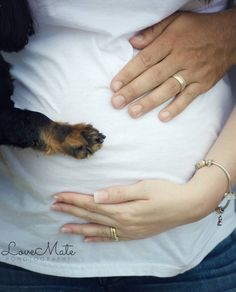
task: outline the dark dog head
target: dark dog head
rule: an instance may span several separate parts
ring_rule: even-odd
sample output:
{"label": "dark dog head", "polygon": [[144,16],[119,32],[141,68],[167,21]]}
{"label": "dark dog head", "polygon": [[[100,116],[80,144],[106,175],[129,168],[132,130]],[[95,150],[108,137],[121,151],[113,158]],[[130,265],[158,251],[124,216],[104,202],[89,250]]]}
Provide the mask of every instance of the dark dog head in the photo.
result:
{"label": "dark dog head", "polygon": [[27,44],[29,36],[33,34],[33,23],[31,15],[29,6],[26,0],[0,0],[0,50],[11,52],[20,50]]}

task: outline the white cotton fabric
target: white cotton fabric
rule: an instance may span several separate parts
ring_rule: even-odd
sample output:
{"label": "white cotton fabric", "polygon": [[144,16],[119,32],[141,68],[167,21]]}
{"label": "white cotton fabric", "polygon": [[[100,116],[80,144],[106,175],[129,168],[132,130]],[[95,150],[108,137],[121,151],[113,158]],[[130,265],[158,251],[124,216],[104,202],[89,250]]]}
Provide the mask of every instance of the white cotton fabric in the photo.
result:
{"label": "white cotton fabric", "polygon": [[[198,12],[211,12],[224,9],[227,1],[214,1],[208,8],[201,1],[173,0],[169,1],[143,0],[39,0],[30,0],[36,21],[36,33],[22,52],[7,57],[14,65],[12,71],[16,87],[14,97],[16,107],[25,108],[43,113],[55,120],[73,123],[83,122],[91,123],[107,136],[103,148],[89,159],[80,161],[61,155],[49,156],[27,149],[23,150],[6,147],[1,147],[0,179],[0,261],[16,265],[33,271],[57,276],[80,277],[139,275],[151,275],[163,277],[172,276],[183,272],[195,266],[222,240],[233,231],[236,226],[233,204],[225,211],[223,227],[216,227],[217,216],[213,213],[201,220],[146,239],[122,242],[96,243],[84,243],[82,236],[62,234],[59,229],[64,224],[70,222],[85,222],[78,218],[50,210],[54,194],[61,191],[71,191],[92,194],[99,189],[119,185],[131,184],[143,179],[163,179],[178,183],[186,183],[194,173],[194,164],[202,159],[217,137],[233,107],[233,96],[226,76],[215,85],[211,90],[197,98],[182,114],[169,123],[161,123],[157,116],[163,105],[137,120],[131,119],[126,110],[115,110],[110,103],[112,93],[109,87],[111,79],[136,53],[127,39],[136,32],[160,21],[177,10],[192,10]],[[48,242],[51,246],[58,242],[58,247],[68,243],[76,253],[74,256],[52,254],[38,255],[13,255],[4,253],[12,240],[16,243],[14,253],[46,247]]]}

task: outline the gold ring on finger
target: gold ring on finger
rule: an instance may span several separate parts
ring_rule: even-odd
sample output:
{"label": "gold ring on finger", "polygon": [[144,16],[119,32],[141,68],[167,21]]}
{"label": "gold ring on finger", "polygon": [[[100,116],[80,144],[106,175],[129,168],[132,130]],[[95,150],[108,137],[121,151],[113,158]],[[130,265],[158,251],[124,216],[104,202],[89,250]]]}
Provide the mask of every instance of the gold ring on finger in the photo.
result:
{"label": "gold ring on finger", "polygon": [[119,236],[118,238],[117,232],[115,227],[110,227],[110,229],[111,237],[113,241],[119,241]]}
{"label": "gold ring on finger", "polygon": [[177,80],[180,85],[180,92],[182,92],[185,88],[187,84],[186,80],[178,73],[176,75],[175,73],[172,77],[176,80]]}

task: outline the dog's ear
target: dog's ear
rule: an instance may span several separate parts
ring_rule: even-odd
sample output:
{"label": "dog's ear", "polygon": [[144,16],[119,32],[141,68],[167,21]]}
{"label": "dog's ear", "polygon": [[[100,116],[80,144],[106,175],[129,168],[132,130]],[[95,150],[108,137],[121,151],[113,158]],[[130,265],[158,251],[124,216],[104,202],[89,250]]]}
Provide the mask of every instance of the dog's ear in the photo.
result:
{"label": "dog's ear", "polygon": [[27,0],[0,0],[0,50],[7,51],[7,52],[18,51],[22,49],[28,42],[28,37],[34,33],[33,28],[33,23],[29,6]]}

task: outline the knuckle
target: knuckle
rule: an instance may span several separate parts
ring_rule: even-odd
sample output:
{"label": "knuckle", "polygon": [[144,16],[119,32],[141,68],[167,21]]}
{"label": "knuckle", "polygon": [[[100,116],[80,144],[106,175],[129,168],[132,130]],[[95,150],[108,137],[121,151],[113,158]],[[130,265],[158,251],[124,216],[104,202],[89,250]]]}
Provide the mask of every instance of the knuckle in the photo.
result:
{"label": "knuckle", "polygon": [[196,98],[196,97],[204,92],[204,87],[200,85],[191,86],[191,84],[183,94],[185,100],[189,103]]}
{"label": "knuckle", "polygon": [[126,233],[130,234],[136,230],[136,226],[131,224],[130,225],[126,225],[124,228],[124,232],[128,232]]}
{"label": "knuckle", "polygon": [[164,74],[165,70],[161,69],[159,65],[156,65],[153,72],[152,76],[154,81],[159,84],[162,83],[163,80],[165,80],[165,78]]}
{"label": "knuckle", "polygon": [[207,92],[212,86],[212,85],[206,82],[207,83],[203,83],[199,90],[199,94],[201,94]]}
{"label": "knuckle", "polygon": [[77,227],[77,232],[83,234],[87,234],[88,233],[87,230],[86,226],[82,226],[82,225],[79,227]]}
{"label": "knuckle", "polygon": [[115,215],[115,216],[117,220],[121,225],[122,227],[122,225],[125,221],[126,219],[126,215],[125,214],[121,212],[117,212]]}
{"label": "knuckle", "polygon": [[98,209],[97,205],[93,204],[89,203],[91,204],[86,204],[85,207],[86,210],[90,212],[96,212]]}
{"label": "knuckle", "polygon": [[134,78],[134,75],[130,69],[126,68],[124,70],[123,68],[122,75],[123,76],[120,76],[119,80],[122,80],[123,83],[127,83],[128,82]]}
{"label": "knuckle", "polygon": [[144,105],[146,109],[147,110],[148,110],[152,109],[158,105],[158,97],[153,95],[154,94],[150,95],[149,95],[145,97],[144,101]]}
{"label": "knuckle", "polygon": [[94,221],[93,215],[89,213],[86,212],[83,217],[84,219],[90,222]]}
{"label": "knuckle", "polygon": [[177,80],[175,80],[172,78],[174,80],[170,80],[173,82],[169,82],[169,85],[168,85],[170,93],[172,94],[176,94],[181,88],[181,86]]}
{"label": "knuckle", "polygon": [[62,210],[66,212],[72,213],[76,213],[76,207],[70,205],[64,204],[62,205],[61,206]]}
{"label": "knuckle", "polygon": [[193,99],[193,94],[189,93],[184,94],[184,97],[182,97],[186,100],[184,101],[183,102],[183,107],[186,107]]}
{"label": "knuckle", "polygon": [[173,58],[178,61],[178,64],[184,65],[184,67],[192,68],[192,67],[195,62],[195,58],[192,53],[193,52],[187,51],[188,52],[184,51],[183,53],[183,49],[182,47],[180,48],[176,48],[176,49],[173,54]]}
{"label": "knuckle", "polygon": [[126,228],[131,225],[133,224],[133,216],[131,214],[124,212],[125,213],[120,213],[118,216],[118,220],[122,227],[123,229],[125,225],[125,229]]}
{"label": "knuckle", "polygon": [[176,115],[176,113],[180,113],[182,109],[182,107],[180,103],[176,103],[174,104],[173,105],[172,110]]}
{"label": "knuckle", "polygon": [[101,235],[103,237],[110,237],[110,231],[106,230],[107,229],[102,229],[101,231],[100,229],[100,233],[98,230],[97,235]]}
{"label": "knuckle", "polygon": [[150,28],[150,29],[147,30],[144,34],[145,37],[150,40],[154,39],[155,35],[156,25],[152,25]]}
{"label": "knuckle", "polygon": [[115,211],[113,214],[114,219],[121,225],[119,226],[122,226],[122,224],[120,224],[122,222],[123,218],[123,213],[119,211]]}
{"label": "knuckle", "polygon": [[197,91],[195,87],[195,89],[188,88],[186,92],[183,92],[183,96],[187,104],[190,100],[191,101],[197,96],[200,94],[200,90],[198,89]]}
{"label": "knuckle", "polygon": [[115,193],[116,200],[120,202],[121,201],[123,201],[124,197],[123,190],[121,188],[117,188],[116,191],[116,195]]}
{"label": "knuckle", "polygon": [[123,93],[127,100],[128,99],[129,99],[135,96],[136,96],[137,92],[136,94],[136,90],[135,87],[131,84],[129,85],[127,85],[124,89],[123,91],[122,89],[121,96]]}
{"label": "knuckle", "polygon": [[141,51],[138,55],[139,60],[143,66],[145,68],[143,69],[148,69],[153,63],[153,59],[151,54],[150,54],[145,51]]}
{"label": "knuckle", "polygon": [[178,36],[174,30],[170,30],[166,29],[168,30],[164,31],[162,37],[163,37],[162,46],[168,47],[171,48],[175,47],[175,45],[178,40]]}
{"label": "knuckle", "polygon": [[125,226],[125,227],[122,231],[123,236],[129,238],[129,239],[133,239],[137,238],[137,234],[139,234],[139,232],[137,232],[137,226],[133,225],[129,225],[131,226]]}
{"label": "knuckle", "polygon": [[151,85],[152,83],[153,85],[153,87],[157,87],[162,81],[162,77],[161,75],[162,73],[159,74],[158,72],[160,71],[152,70],[151,75],[150,73],[148,78]]}
{"label": "knuckle", "polygon": [[[120,217],[120,213],[123,212],[119,209],[121,208],[114,208],[116,209],[112,210],[112,219],[113,217],[115,221],[119,222]],[[118,199],[116,202],[118,203]]]}
{"label": "knuckle", "polygon": [[172,110],[171,111],[175,114],[177,114],[181,112],[185,107],[184,102],[182,101],[177,101],[179,102],[175,102],[172,106]]}

